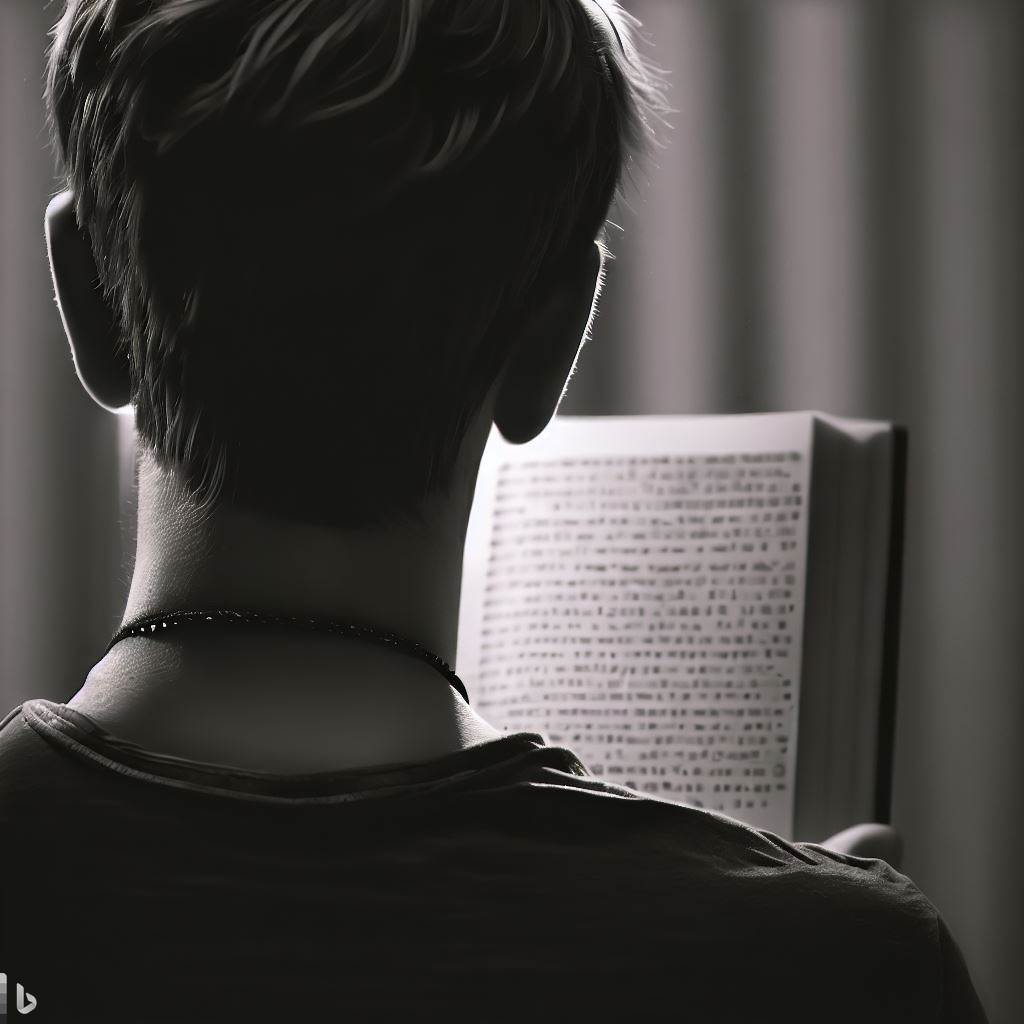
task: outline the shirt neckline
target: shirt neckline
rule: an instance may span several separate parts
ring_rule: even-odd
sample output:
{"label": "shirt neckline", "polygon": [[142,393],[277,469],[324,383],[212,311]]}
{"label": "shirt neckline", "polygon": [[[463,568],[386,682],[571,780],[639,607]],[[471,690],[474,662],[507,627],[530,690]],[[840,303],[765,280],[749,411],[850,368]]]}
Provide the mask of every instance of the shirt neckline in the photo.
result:
{"label": "shirt neckline", "polygon": [[590,774],[570,750],[549,746],[543,733],[516,732],[423,762],[400,762],[364,767],[306,773],[276,773],[197,761],[149,750],[109,733],[80,711],[41,697],[26,701],[8,717],[8,721],[20,710],[25,723],[46,740],[79,757],[126,776],[164,786],[252,800],[288,804],[358,802],[384,797],[411,796],[467,784],[544,751],[545,762],[576,775]]}

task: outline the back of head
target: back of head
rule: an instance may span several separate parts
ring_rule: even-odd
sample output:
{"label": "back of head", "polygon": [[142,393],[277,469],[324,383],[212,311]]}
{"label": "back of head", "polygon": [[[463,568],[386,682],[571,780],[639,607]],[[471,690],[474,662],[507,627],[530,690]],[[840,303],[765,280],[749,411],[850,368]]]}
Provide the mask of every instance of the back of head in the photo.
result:
{"label": "back of head", "polygon": [[447,490],[462,438],[510,353],[518,314],[559,268],[604,236],[605,218],[635,159],[652,136],[650,120],[665,110],[657,71],[637,53],[634,19],[613,0],[69,0],[50,48],[47,99],[53,137],[76,198],[77,221],[89,232],[102,285],[129,356],[139,442],[175,472],[203,510],[225,501],[304,522],[357,527],[413,516],[425,496]]}

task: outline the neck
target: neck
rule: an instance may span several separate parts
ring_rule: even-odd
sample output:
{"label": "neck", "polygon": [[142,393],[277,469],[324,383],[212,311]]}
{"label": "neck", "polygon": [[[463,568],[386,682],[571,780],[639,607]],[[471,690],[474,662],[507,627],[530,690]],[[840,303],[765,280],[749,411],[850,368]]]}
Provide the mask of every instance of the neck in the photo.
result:
{"label": "neck", "polygon": [[[427,758],[501,735],[474,713],[434,667],[395,651],[317,632],[263,632],[257,625],[206,629],[199,623],[160,637],[131,637],[118,643],[94,668],[71,704],[117,735],[168,753],[238,766],[309,770]],[[219,509],[208,523],[200,524],[177,484],[145,453],[140,460],[137,558],[122,625],[146,615],[183,609],[222,609],[325,618],[371,626],[405,636],[455,666],[463,545],[475,477],[446,503],[426,510],[424,525],[345,531],[269,519],[241,509]]]}
{"label": "neck", "polygon": [[455,660],[462,562],[468,502],[456,500],[454,509],[437,504],[421,525],[346,531],[268,519],[243,509],[220,509],[208,524],[200,525],[175,483],[146,455],[140,465],[138,535],[136,564],[122,624],[148,614],[184,608],[213,608],[322,617],[365,624],[403,635],[429,649],[453,666]]}

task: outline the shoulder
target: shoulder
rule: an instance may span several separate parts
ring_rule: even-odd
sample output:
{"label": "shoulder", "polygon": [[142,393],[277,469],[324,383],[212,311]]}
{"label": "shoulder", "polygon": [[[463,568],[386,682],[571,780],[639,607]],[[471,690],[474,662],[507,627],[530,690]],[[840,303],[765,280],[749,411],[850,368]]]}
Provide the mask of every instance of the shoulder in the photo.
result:
{"label": "shoulder", "polygon": [[[37,839],[49,821],[47,810],[51,803],[47,796],[53,792],[51,781],[54,765],[52,756],[45,743],[28,725],[20,705],[0,719],[0,832],[9,837],[0,854],[3,860],[5,878],[10,878],[20,873],[39,851],[30,849],[37,847]],[[6,883],[0,878],[0,887]]]}
{"label": "shoulder", "polygon": [[9,793],[18,781],[31,775],[31,769],[38,766],[41,758],[45,756],[45,751],[38,742],[38,738],[28,725],[22,712],[23,705],[18,705],[7,713],[0,721],[0,792]]}
{"label": "shoulder", "polygon": [[856,962],[865,984],[890,985],[898,978],[923,990],[935,987],[939,938],[936,908],[911,878],[883,860],[836,853],[815,842],[788,840],[775,833],[746,824],[726,814],[635,794],[633,799],[614,799],[612,819],[618,818],[608,842],[624,851],[634,866],[664,880],[666,875],[677,881],[686,899],[693,900],[695,887],[723,921],[729,919],[738,933],[756,927],[810,958],[837,966]]}
{"label": "shoulder", "polygon": [[[929,1024],[939,1019],[942,982],[936,908],[913,881],[883,860],[837,854],[816,843],[791,841],[718,813],[639,796],[614,801],[614,823],[604,844],[593,843],[595,860],[605,860],[616,850],[615,869],[622,881],[602,899],[615,921],[642,923],[646,934],[657,939],[647,948],[651,957],[660,948],[677,961],[699,963],[711,989],[732,991],[757,1019],[766,1019],[761,999],[784,999],[788,1019]],[[735,980],[747,976],[756,992],[737,993]],[[617,892],[627,897],[619,907]]]}
{"label": "shoulder", "polygon": [[37,824],[44,811],[51,811],[59,804],[63,803],[67,794],[68,766],[49,743],[31,725],[22,704],[9,711],[0,721],[0,823],[9,825],[16,821],[21,824],[31,821]]}
{"label": "shoulder", "polygon": [[563,840],[599,859],[616,862],[623,871],[650,878],[652,885],[662,885],[667,875],[684,886],[697,885],[720,898],[723,906],[732,903],[738,916],[756,913],[801,928],[812,925],[828,932],[822,941],[890,943],[919,948],[923,942],[937,948],[935,908],[914,882],[883,860],[835,853],[814,842],[792,841],[719,812],[693,807],[642,794],[595,777],[573,778],[559,772],[550,772],[550,784],[531,787],[531,799],[519,802],[524,812],[541,819],[548,837]]}
{"label": "shoulder", "polygon": [[[769,831],[752,828],[717,815],[716,829],[735,859],[738,888],[756,910],[751,918],[782,951],[786,960],[800,965],[792,980],[808,1010],[817,1002],[818,1011],[832,1020],[847,1019],[912,1022],[937,1020],[942,991],[938,914],[934,905],[911,878],[882,860],[836,853],[815,842],[789,841]],[[846,1003],[840,1011],[837,998]]]}

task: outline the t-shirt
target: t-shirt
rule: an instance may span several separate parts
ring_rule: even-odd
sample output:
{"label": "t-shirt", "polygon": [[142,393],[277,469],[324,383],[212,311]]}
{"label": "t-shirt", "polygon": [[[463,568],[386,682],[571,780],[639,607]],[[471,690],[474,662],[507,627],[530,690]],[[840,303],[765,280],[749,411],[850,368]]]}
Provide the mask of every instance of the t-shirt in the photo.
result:
{"label": "t-shirt", "polygon": [[551,745],[542,733],[517,732],[423,763],[299,775],[262,773],[184,760],[117,739],[66,705],[36,698],[14,708],[0,724],[0,835],[2,839],[2,949],[11,1019],[17,1002],[35,1001],[34,1022],[352,1021],[642,1021],[985,1022],[960,951],[935,908],[910,879],[881,860],[839,855],[810,842],[791,842],[717,812],[681,805],[596,778],[570,749]]}

